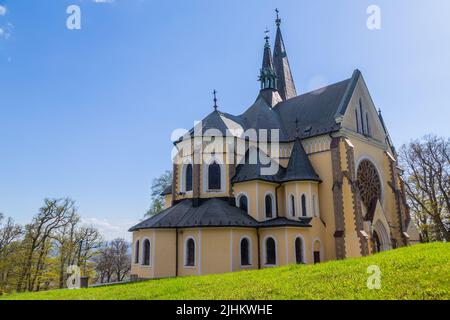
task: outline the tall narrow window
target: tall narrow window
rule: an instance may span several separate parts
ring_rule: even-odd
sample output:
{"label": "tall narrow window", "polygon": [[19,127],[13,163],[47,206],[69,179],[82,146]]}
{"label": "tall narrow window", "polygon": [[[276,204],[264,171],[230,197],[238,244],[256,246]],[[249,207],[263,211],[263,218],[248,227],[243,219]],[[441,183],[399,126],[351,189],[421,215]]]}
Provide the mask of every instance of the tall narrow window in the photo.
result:
{"label": "tall narrow window", "polygon": [[192,164],[188,164],[186,167],[185,180],[186,191],[192,191],[193,187],[192,186],[192,179],[193,171]]}
{"label": "tall narrow window", "polygon": [[185,266],[191,266],[191,267],[195,266],[195,243],[193,239],[191,238],[186,241],[185,256]]}
{"label": "tall narrow window", "polygon": [[307,210],[306,199],[306,195],[303,194],[301,198],[302,212],[302,216],[305,217],[307,216]]}
{"label": "tall narrow window", "polygon": [[265,200],[265,206],[266,218],[273,218],[273,211],[272,200],[273,200],[271,195],[266,195]]}
{"label": "tall narrow window", "polygon": [[208,166],[208,189],[211,190],[220,190],[221,188],[221,170],[220,165],[215,162]]}
{"label": "tall narrow window", "polygon": [[364,119],[363,110],[362,101],[360,98],[359,103],[360,112],[361,124],[361,133],[364,134],[365,134],[365,130]]}
{"label": "tall narrow window", "polygon": [[276,265],[276,246],[275,241],[273,238],[269,237],[266,241],[266,265]]}
{"label": "tall narrow window", "polygon": [[359,118],[358,111],[359,110],[355,109],[355,114],[356,124],[357,132],[360,133]]}
{"label": "tall narrow window", "polygon": [[150,265],[150,241],[147,239],[145,239],[143,243],[143,263],[141,264],[148,266]]}
{"label": "tall narrow window", "polygon": [[295,217],[296,216],[295,207],[295,199],[294,195],[291,195],[290,198],[289,203],[290,201],[289,207],[290,205],[290,212],[292,217]]}
{"label": "tall narrow window", "polygon": [[313,213],[314,217],[318,217],[317,208],[317,200],[316,195],[313,195],[312,201],[314,202],[312,202],[313,208]]}
{"label": "tall narrow window", "polygon": [[138,239],[135,244],[135,262],[136,264],[139,263],[139,258],[140,246],[140,242]]}
{"label": "tall narrow window", "polygon": [[241,264],[242,266],[246,266],[250,265],[250,250],[249,241],[247,238],[243,238],[241,241],[240,248],[241,260]]}
{"label": "tall narrow window", "polygon": [[240,208],[247,213],[248,213],[248,199],[245,195],[241,195],[239,198],[239,203],[238,201],[239,208]]}
{"label": "tall narrow window", "polygon": [[304,263],[303,258],[303,246],[302,239],[299,237],[297,237],[295,241],[295,249],[296,263],[299,264]]}
{"label": "tall narrow window", "polygon": [[368,113],[366,113],[366,119],[367,135],[370,136],[371,136],[370,128],[369,124]]}

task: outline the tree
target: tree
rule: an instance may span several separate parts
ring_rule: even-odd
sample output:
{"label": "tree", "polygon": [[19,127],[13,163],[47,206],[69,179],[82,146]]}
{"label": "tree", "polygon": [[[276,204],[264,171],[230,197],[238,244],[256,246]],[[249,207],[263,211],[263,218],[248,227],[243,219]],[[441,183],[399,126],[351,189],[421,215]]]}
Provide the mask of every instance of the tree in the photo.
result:
{"label": "tree", "polygon": [[420,140],[415,140],[404,146],[400,149],[399,157],[404,171],[405,189],[408,196],[408,203],[411,209],[413,217],[420,230],[423,240],[427,241],[442,240],[450,241],[450,139],[446,138],[430,135],[424,137]]}
{"label": "tree", "polygon": [[22,269],[20,273],[17,285],[17,291],[27,290],[32,291],[35,289],[36,283],[39,276],[44,268],[45,260],[49,252],[52,238],[56,230],[65,226],[72,220],[76,212],[75,202],[68,198],[63,199],[44,199],[44,206],[40,208],[39,213],[35,216],[30,224],[25,227],[25,237],[23,243],[25,254]]}
{"label": "tree", "polygon": [[172,185],[172,181],[173,177],[171,171],[167,170],[159,177],[154,179],[152,183],[151,190],[151,204],[150,209],[146,212],[145,216],[149,217],[155,215],[159,213],[163,210],[164,206],[164,199],[161,194],[165,191],[164,190]]}
{"label": "tree", "polygon": [[120,282],[128,275],[131,269],[131,255],[129,251],[130,246],[124,239],[118,238],[106,243],[100,250],[100,253],[96,260],[97,281],[101,283]]}
{"label": "tree", "polygon": [[18,265],[16,257],[19,251],[18,249],[23,232],[23,228],[15,223],[12,218],[8,218],[3,226],[2,222],[5,216],[0,213],[0,293],[9,291],[14,285],[15,278],[17,271]]}

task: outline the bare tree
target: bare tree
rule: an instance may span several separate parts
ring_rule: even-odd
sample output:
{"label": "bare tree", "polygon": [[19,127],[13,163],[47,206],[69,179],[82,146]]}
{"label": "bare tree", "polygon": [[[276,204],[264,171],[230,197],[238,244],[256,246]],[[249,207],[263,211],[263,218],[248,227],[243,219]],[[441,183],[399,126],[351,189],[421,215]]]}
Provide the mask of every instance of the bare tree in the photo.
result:
{"label": "bare tree", "polygon": [[83,267],[83,271],[86,276],[87,270],[87,265],[88,261],[94,257],[98,253],[98,249],[100,248],[102,243],[102,239],[101,235],[97,229],[91,226],[82,226],[77,232],[76,242],[78,246],[77,251],[77,264]]}
{"label": "bare tree", "polygon": [[13,242],[17,240],[23,235],[23,231],[22,227],[14,223],[13,219],[9,217],[6,221],[5,225],[2,226],[2,220],[4,219],[4,215],[0,212],[0,257],[5,249]]}
{"label": "bare tree", "polygon": [[425,241],[435,240],[440,241],[445,240],[450,242],[450,139],[446,138],[442,138],[430,135],[425,137],[421,140],[415,140],[401,148],[399,155],[404,172],[404,179],[406,183],[406,190],[411,211]]}
{"label": "bare tree", "polygon": [[110,242],[105,244],[96,260],[96,268],[98,279],[101,283],[116,281],[123,281],[130,271],[131,267],[131,256],[129,252],[130,245],[123,239],[117,238]]}

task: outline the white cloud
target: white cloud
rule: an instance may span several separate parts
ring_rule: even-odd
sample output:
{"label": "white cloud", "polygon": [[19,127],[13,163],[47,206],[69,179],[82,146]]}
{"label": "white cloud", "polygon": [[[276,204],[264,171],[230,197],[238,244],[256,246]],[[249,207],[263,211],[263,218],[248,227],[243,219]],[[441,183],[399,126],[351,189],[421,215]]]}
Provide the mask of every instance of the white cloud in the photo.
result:
{"label": "white cloud", "polygon": [[7,10],[5,6],[1,5],[0,6],[0,16],[4,16],[6,14]]}
{"label": "white cloud", "polygon": [[92,0],[96,3],[110,3],[114,2],[114,0]]}
{"label": "white cloud", "polygon": [[14,25],[10,23],[7,23],[6,27],[0,27],[0,38],[3,38],[7,40],[10,37],[12,32],[14,28]]}
{"label": "white cloud", "polygon": [[132,222],[128,222],[114,223],[111,222],[106,219],[99,219],[94,217],[88,218],[83,217],[81,221],[85,224],[90,225],[98,229],[99,232],[101,233],[105,240],[112,240],[116,238],[123,238],[128,241],[132,240],[131,239],[131,233],[127,231],[133,224]]}

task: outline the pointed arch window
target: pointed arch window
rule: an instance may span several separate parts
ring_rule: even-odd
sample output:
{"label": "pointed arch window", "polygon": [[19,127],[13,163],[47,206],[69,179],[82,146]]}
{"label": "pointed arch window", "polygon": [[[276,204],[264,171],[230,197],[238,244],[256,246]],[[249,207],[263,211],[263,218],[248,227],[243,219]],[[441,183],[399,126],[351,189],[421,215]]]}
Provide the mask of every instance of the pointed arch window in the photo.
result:
{"label": "pointed arch window", "polygon": [[140,242],[138,239],[135,244],[135,261],[134,261],[136,264],[139,263],[139,258],[140,246]]}
{"label": "pointed arch window", "polygon": [[150,241],[147,239],[145,239],[143,243],[143,260],[142,264],[148,266],[150,265]]}
{"label": "pointed arch window", "polygon": [[208,189],[211,190],[220,190],[221,188],[221,170],[220,165],[216,162],[214,162],[208,166]]}
{"label": "pointed arch window", "polygon": [[265,196],[265,208],[266,218],[273,218],[274,214],[273,213],[273,200],[272,195],[269,194]]}
{"label": "pointed arch window", "polygon": [[275,240],[271,237],[270,237],[266,239],[266,261],[266,265],[276,265],[276,245]]}
{"label": "pointed arch window", "polygon": [[193,187],[192,180],[193,182],[193,169],[192,164],[187,164],[185,174],[185,191],[187,192],[192,191]]}
{"label": "pointed arch window", "polygon": [[247,238],[243,238],[241,241],[240,246],[241,264],[241,266],[247,266],[251,265],[250,260],[250,244],[248,239]]}
{"label": "pointed arch window", "polygon": [[306,217],[307,215],[307,210],[306,199],[306,195],[303,194],[301,197],[302,214],[303,217]]}

